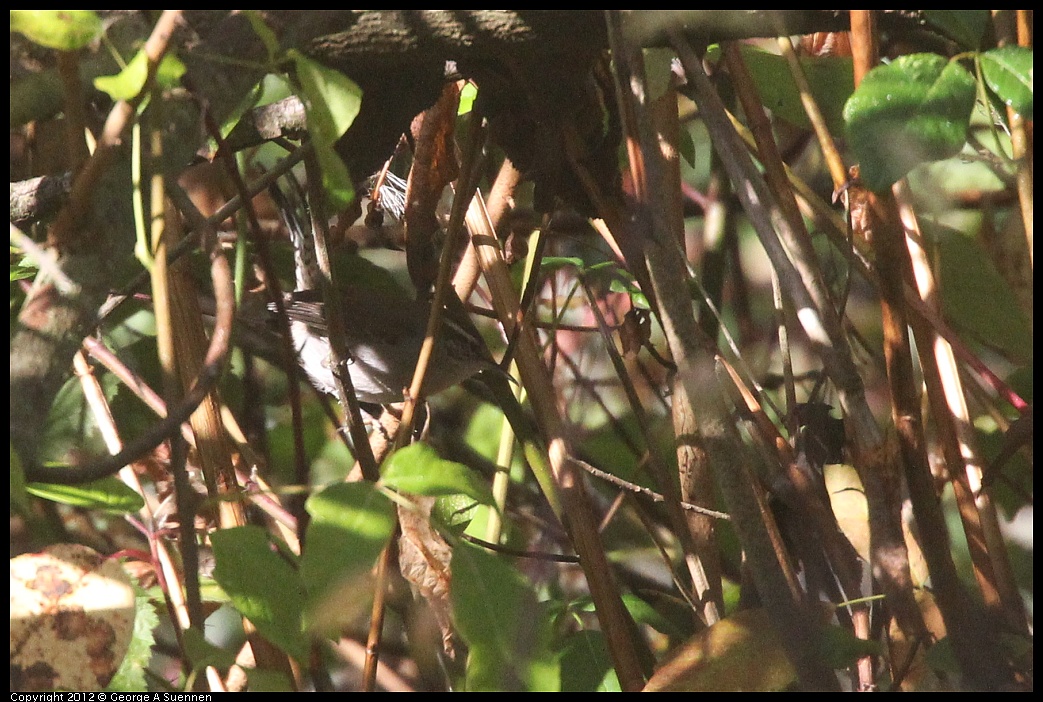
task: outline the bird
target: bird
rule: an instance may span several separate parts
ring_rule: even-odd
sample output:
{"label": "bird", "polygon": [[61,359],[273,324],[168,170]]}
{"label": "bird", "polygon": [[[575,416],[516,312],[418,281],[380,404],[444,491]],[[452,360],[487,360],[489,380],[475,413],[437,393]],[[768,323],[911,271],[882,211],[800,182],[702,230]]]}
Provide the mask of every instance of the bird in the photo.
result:
{"label": "bird", "polygon": [[[411,383],[426,333],[431,304],[398,291],[349,284],[341,287],[338,292],[348,357],[346,365],[357,399],[363,403],[383,405],[402,401],[406,390]],[[502,374],[476,328],[460,305],[460,313],[450,311],[454,306],[451,302],[446,308],[425,377],[425,395],[432,395],[454,386],[483,371]],[[335,395],[337,391],[336,377],[330,363],[329,333],[323,313],[323,303],[317,291],[305,290],[287,294],[284,301],[292,338],[301,368],[319,391]]]}
{"label": "bird", "polygon": [[[412,295],[394,282],[388,272],[354,253],[339,258],[336,268],[342,273],[336,293],[342,317],[347,355],[346,366],[357,400],[365,405],[385,405],[402,401],[413,377],[427,328],[432,303],[422,295]],[[297,289],[283,297],[292,340],[300,366],[316,390],[337,396],[337,379],[331,366],[329,333],[325,317],[311,231],[303,188],[291,176],[286,192],[274,184],[269,191],[284,221],[294,249]],[[496,363],[461,300],[450,294],[443,306],[440,327],[425,376],[423,395],[430,396],[462,383],[481,398],[499,406],[519,437],[534,437],[537,431],[535,422],[520,406],[511,388],[509,375]]]}

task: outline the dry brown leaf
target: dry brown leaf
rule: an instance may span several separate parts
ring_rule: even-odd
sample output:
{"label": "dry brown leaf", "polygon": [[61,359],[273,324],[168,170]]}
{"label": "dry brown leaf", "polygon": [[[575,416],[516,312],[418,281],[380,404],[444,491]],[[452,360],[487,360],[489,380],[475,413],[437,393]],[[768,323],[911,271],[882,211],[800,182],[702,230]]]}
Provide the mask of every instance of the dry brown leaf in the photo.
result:
{"label": "dry brown leaf", "polygon": [[452,549],[431,525],[429,517],[434,503],[434,497],[411,497],[415,505],[413,509],[398,507],[401,532],[399,542],[399,564],[402,575],[426,601],[430,607],[441,630],[443,646],[447,655],[451,657],[455,654],[452,635],[452,612],[450,598],[451,574],[450,566]]}

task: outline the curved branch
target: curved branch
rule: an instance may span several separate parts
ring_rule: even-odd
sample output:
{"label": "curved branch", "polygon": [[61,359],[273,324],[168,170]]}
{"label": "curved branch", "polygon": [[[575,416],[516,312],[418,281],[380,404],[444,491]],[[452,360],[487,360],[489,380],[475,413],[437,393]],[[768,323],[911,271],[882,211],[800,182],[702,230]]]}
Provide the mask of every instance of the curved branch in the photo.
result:
{"label": "curved branch", "polygon": [[182,423],[186,421],[214,386],[221,374],[230,344],[235,305],[230,265],[219,249],[216,236],[205,236],[211,261],[211,277],[215,293],[216,317],[215,327],[201,370],[190,390],[178,405],[171,409],[166,418],[154,425],[142,435],[129,443],[118,454],[85,464],[72,467],[56,467],[30,464],[25,470],[26,478],[31,481],[71,484],[85,483],[111,475],[157,446],[179,430]]}

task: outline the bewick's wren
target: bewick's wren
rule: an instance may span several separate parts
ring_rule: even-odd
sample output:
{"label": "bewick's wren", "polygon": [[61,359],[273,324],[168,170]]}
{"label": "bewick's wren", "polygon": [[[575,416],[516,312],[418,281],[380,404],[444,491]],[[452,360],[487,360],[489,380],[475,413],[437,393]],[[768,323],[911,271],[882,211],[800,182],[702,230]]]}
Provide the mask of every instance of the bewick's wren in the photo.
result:
{"label": "bewick's wren", "polygon": [[[349,356],[347,369],[359,402],[385,404],[401,401],[411,382],[426,331],[429,305],[399,293],[356,286],[350,286],[341,291],[339,302],[344,319],[345,339]],[[447,310],[425,376],[425,394],[431,395],[458,384],[482,370],[499,370],[470,319]],[[335,378],[330,365],[330,342],[318,296],[310,290],[288,294],[286,306],[292,335],[301,367],[319,391],[336,394]]]}
{"label": "bewick's wren", "polygon": [[[378,288],[342,283],[338,301],[342,313],[348,357],[346,365],[357,397],[362,403],[383,404],[401,401],[412,380],[425,334],[430,311],[429,304],[412,298],[399,287],[384,285]],[[271,193],[282,215],[294,247],[298,291],[286,296],[286,305],[291,333],[301,367],[318,390],[336,395],[336,379],[331,367],[329,336],[317,287],[319,278],[302,189],[293,178],[288,178],[289,189],[285,192],[273,186]],[[431,395],[453,386],[486,369],[485,385],[496,403],[519,425],[525,421],[506,381],[507,376],[495,363],[479,333],[459,300],[452,296],[443,310],[441,326],[425,377],[424,394]]]}

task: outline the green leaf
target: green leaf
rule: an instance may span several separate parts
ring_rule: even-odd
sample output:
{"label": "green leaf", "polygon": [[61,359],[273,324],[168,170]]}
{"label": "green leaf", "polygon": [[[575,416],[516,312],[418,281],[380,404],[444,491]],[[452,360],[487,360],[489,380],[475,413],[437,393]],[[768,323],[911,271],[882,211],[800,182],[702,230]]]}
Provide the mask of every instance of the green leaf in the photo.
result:
{"label": "green leaf", "polygon": [[950,638],[946,636],[938,641],[926,651],[925,661],[930,668],[953,679],[958,679],[961,674],[961,666],[953,649]]}
{"label": "green leaf", "polygon": [[37,274],[38,270],[30,265],[24,265],[21,263],[14,263],[10,269],[10,282],[14,282],[18,280],[33,278]]}
{"label": "green leaf", "polygon": [[561,656],[561,692],[620,692],[621,688],[615,673],[603,634],[596,630],[582,630],[568,637]]}
{"label": "green leaf", "polygon": [[667,599],[662,603],[657,603],[664,611],[660,611],[647,601],[632,594],[623,594],[622,597],[624,605],[636,623],[648,626],[658,631],[674,638],[681,638],[692,633],[685,627],[690,623],[682,619],[672,618],[671,614],[679,616],[682,614],[677,607],[670,611],[671,600]]}
{"label": "green leaf", "polygon": [[267,669],[252,668],[247,671],[248,687],[249,692],[281,692],[286,693],[298,691],[292,680],[284,672]]}
{"label": "green leaf", "polygon": [[36,43],[51,49],[66,50],[76,50],[86,46],[102,33],[103,28],[101,21],[94,11],[88,10],[10,10],[10,31],[17,31]]}
{"label": "green leaf", "polygon": [[[104,331],[103,340],[115,350],[126,352],[128,348],[135,344],[154,339],[157,333],[156,328],[155,315],[153,311],[144,309],[132,311],[128,308],[126,316],[121,319],[114,315],[110,322],[110,328]],[[138,372],[143,372],[139,367]]]}
{"label": "green leaf", "polygon": [[963,146],[975,97],[974,77],[957,63],[933,54],[914,54],[900,57],[890,64],[871,70],[845,105],[844,115],[849,143],[860,163],[862,180],[871,190],[880,191],[888,188],[915,166],[925,161],[944,159],[957,154]]}
{"label": "green leaf", "polygon": [[1026,361],[1032,358],[1033,346],[1031,326],[1019,307],[1009,287],[994,267],[987,253],[975,239],[956,230],[940,227],[927,227],[927,232],[937,241],[940,257],[938,277],[944,311],[955,327],[969,332],[981,341],[1002,349],[1016,359]]}
{"label": "green leaf", "polygon": [[845,668],[854,664],[859,659],[866,656],[878,656],[882,653],[880,643],[876,641],[860,639],[849,629],[838,625],[831,625],[823,628],[819,645],[820,655],[834,669]]}
{"label": "green leaf", "polygon": [[645,66],[647,90],[646,101],[649,104],[663,96],[671,86],[673,79],[672,68],[675,52],[670,48],[658,48],[654,47],[642,49],[643,61]]}
{"label": "green leaf", "polygon": [[[242,121],[243,116],[256,107],[275,103],[296,95],[284,73],[266,73],[252,89],[244,93],[242,97],[224,118],[220,126],[220,134],[224,137],[228,137]],[[216,153],[217,146],[216,142],[212,138],[208,143],[208,148]]]}
{"label": "green leaf", "polygon": [[[1021,443],[1017,436],[1020,429],[1032,425],[1031,415],[1019,418],[1003,431],[991,415],[981,415],[974,420],[981,455],[987,457],[990,468],[989,474],[992,486],[992,500],[1000,505],[1007,520],[1014,520],[1017,512],[1026,506],[1027,498],[1019,486],[1032,484],[1033,476],[1033,466],[1027,451],[1016,450],[1006,458],[999,467],[996,463],[1002,452],[1007,452]],[[1026,401],[1032,402],[1032,364],[1027,364],[1004,378],[1005,382]],[[1016,578],[1031,577],[1031,570],[1019,567],[1027,564],[1020,555],[1011,558]],[[1031,547],[1026,555],[1030,558],[1027,565],[1031,566]],[[997,469],[1002,473],[1004,479],[997,479]]]}
{"label": "green leaf", "polygon": [[556,691],[560,686],[559,663],[549,646],[551,635],[550,619],[527,580],[505,560],[478,547],[462,542],[454,548],[452,564],[452,599],[457,627],[470,648],[466,674],[466,688],[470,691]]}
{"label": "green leaf", "polygon": [[[326,447],[330,440],[323,425],[323,411],[318,403],[302,403],[303,437],[305,456],[315,456],[314,462],[319,463],[325,448],[332,452],[338,452],[339,463],[346,463],[350,458],[350,454],[342,442],[334,439],[332,443],[342,448]],[[293,482],[292,467],[294,463],[294,430],[290,421],[280,421],[269,433],[270,453],[270,465],[274,470],[283,471],[275,474],[288,483]],[[319,481],[330,482],[334,479],[343,479],[348,468],[341,468],[335,478],[330,478],[324,470],[314,478]]]}
{"label": "green leaf", "polygon": [[392,501],[371,483],[337,483],[308,498],[306,508],[311,518],[306,535],[306,545],[301,561],[301,572],[307,592],[309,626],[322,619],[318,614],[329,610],[334,598],[343,594],[339,586],[356,584],[357,579],[368,574],[392,535],[395,525],[395,510]]}
{"label": "green leaf", "polygon": [[472,110],[474,102],[477,97],[478,91],[477,86],[471,82],[467,82],[461,90],[460,94],[458,112],[458,116],[462,116],[467,114]]}
{"label": "green leaf", "polygon": [[243,12],[255,33],[262,41],[268,54],[268,59],[269,63],[273,63],[280,50],[280,45],[277,37],[261,16],[257,10],[244,10]]}
{"label": "green leaf", "polygon": [[34,277],[39,272],[39,266],[18,247],[11,245],[9,246],[10,274],[10,282]]}
{"label": "green leaf", "polygon": [[975,50],[979,48],[983,34],[989,22],[989,10],[924,10],[924,15],[928,21],[943,31],[947,35],[961,44],[965,48]]}
{"label": "green leaf", "polygon": [[[740,50],[763,103],[774,115],[798,127],[811,128],[800,94],[790,72],[786,59],[780,55],[743,44]],[[854,92],[852,58],[830,56],[826,57],[801,57],[800,62],[811,89],[812,94],[830,130],[839,134],[843,126],[843,109],[845,102]]]}
{"label": "green leaf", "polygon": [[257,526],[244,526],[214,532],[211,537],[215,561],[214,577],[228,595],[238,611],[253,624],[264,637],[298,660],[307,660],[309,646],[301,626],[304,602],[303,587],[299,576],[285,559],[273,551],[273,546],[266,531]]}
{"label": "green leaf", "polygon": [[159,619],[152,601],[146,592],[135,583],[135,617],[133,634],[126,654],[123,660],[106,689],[112,692],[145,692],[148,688],[144,673],[153,655],[152,647],[155,643],[154,631],[159,626]]}
{"label": "green leaf", "polygon": [[471,498],[461,494],[455,494],[439,497],[435,502],[432,512],[432,517],[455,534],[463,533],[474,518],[479,508],[478,503]]}
{"label": "green leaf", "polygon": [[[257,106],[264,89],[264,84],[268,76],[259,81],[250,91],[246,92],[236,106],[230,111],[221,124],[219,130],[222,138],[227,138],[242,119],[243,115]],[[208,147],[212,152],[216,152],[216,141],[211,138],[208,142]]]}
{"label": "green leaf", "polygon": [[236,655],[217,646],[207,641],[201,632],[194,628],[183,630],[185,652],[192,666],[192,670],[199,671],[209,666],[213,666],[219,669],[226,669],[235,663]]}
{"label": "green leaf", "polygon": [[609,289],[614,292],[626,293],[630,295],[632,304],[638,308],[650,311],[651,307],[647,297],[632,280],[620,278],[616,277],[610,282]]}
{"label": "green leaf", "polygon": [[[143,51],[139,51],[121,72],[112,76],[101,76],[94,79],[94,84],[97,89],[108,94],[114,100],[129,100],[137,96],[143,88],[147,77],[148,59]],[[164,54],[156,71],[155,84],[160,89],[176,87],[186,69],[180,59],[171,54]]]}
{"label": "green leaf", "polygon": [[309,129],[316,135],[316,140],[325,145],[332,145],[343,135],[352,124],[360,109],[362,96],[361,88],[343,73],[327,67],[299,53],[291,53],[304,95],[302,96],[307,112]]}
{"label": "green leaf", "polygon": [[678,147],[680,155],[686,162],[690,166],[694,168],[696,165],[696,148],[694,140],[689,129],[681,129]]}
{"label": "green leaf", "polygon": [[[106,453],[107,449],[95,415],[85,397],[82,384],[78,378],[71,376],[62,387],[50,408],[46,422],[39,435],[39,453],[42,461],[53,463],[68,463],[83,455]],[[117,397],[120,383],[113,374],[103,374],[98,380],[106,400],[111,403]]]}
{"label": "green leaf", "polygon": [[355,198],[354,184],[350,174],[344,162],[332,147],[316,147],[316,153],[322,173],[323,185],[333,211],[342,211],[348,208]]}
{"label": "green leaf", "polygon": [[1007,105],[1027,119],[1033,119],[1033,49],[1017,46],[1008,46],[991,50],[982,54],[980,58],[983,76],[989,88]]}
{"label": "green leaf", "polygon": [[584,270],[585,264],[582,258],[576,257],[546,256],[540,262],[540,266],[541,272],[546,273],[552,272],[561,268],[571,267],[580,270]]}
{"label": "green leaf", "polygon": [[308,126],[316,147],[316,151],[323,173],[324,186],[330,199],[331,210],[346,209],[354,198],[354,186],[346,167],[333,148],[335,144],[351,125],[359,112],[363,93],[358,85],[341,72],[327,67],[295,51],[291,51],[288,55],[293,59],[302,93],[301,98],[305,106]]}
{"label": "green leaf", "polygon": [[[465,444],[470,447],[479,455],[489,460],[496,461],[500,447],[500,435],[505,419],[503,411],[499,408],[487,402],[481,402],[472,414],[462,438]],[[520,469],[524,467],[519,456],[515,456],[515,460],[512,465],[517,464]]]}
{"label": "green leaf", "polygon": [[115,477],[109,477],[82,485],[69,485],[38,483],[31,483],[26,486],[27,492],[41,498],[82,508],[102,510],[121,513],[138,511],[144,504],[142,497],[131,488]]}
{"label": "green leaf", "polygon": [[457,494],[466,495],[483,504],[492,505],[494,501],[491,491],[487,483],[480,479],[468,468],[462,464],[442,459],[433,448],[423,443],[416,443],[394,452],[387,460],[382,469],[382,483],[405,493],[430,496],[441,496]]}
{"label": "green leaf", "polygon": [[29,504],[26,487],[24,472],[20,459],[13,446],[9,444],[10,465],[9,476],[9,482],[10,486],[9,499],[10,508],[15,511],[23,515],[27,515],[29,511]]}

